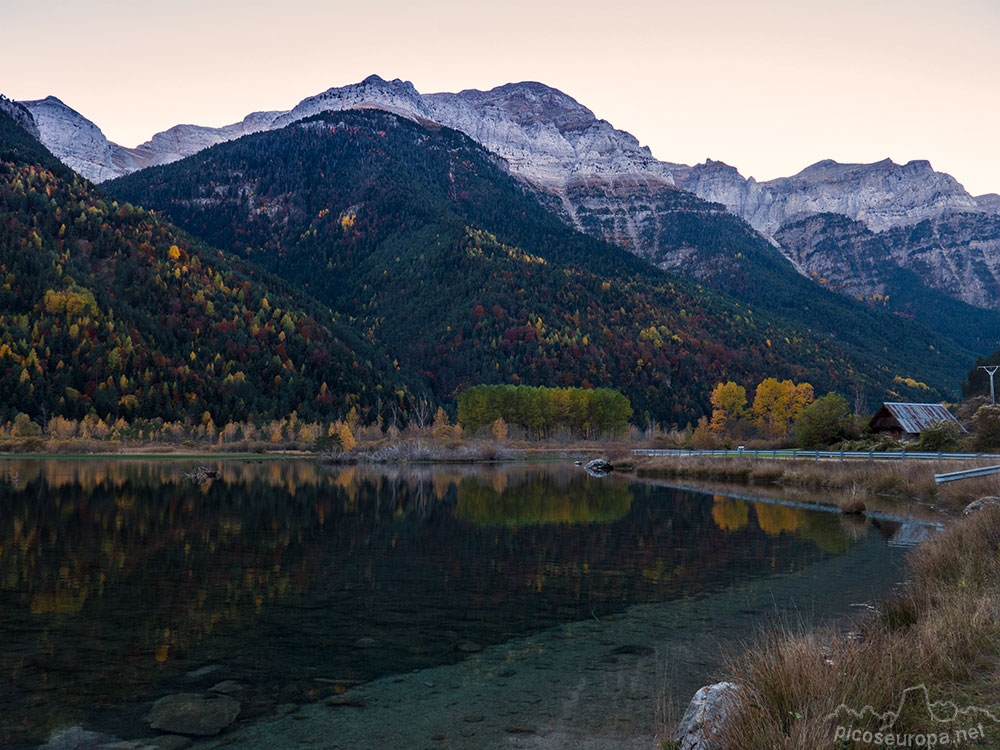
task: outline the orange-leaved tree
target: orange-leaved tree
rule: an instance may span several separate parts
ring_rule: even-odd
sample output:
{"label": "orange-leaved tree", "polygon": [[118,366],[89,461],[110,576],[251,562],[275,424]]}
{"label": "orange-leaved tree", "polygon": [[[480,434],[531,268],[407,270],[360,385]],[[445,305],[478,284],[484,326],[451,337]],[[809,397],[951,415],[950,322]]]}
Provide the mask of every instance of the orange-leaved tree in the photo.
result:
{"label": "orange-leaved tree", "polygon": [[718,437],[723,437],[731,434],[738,421],[746,415],[747,397],[744,386],[731,382],[717,384],[711,395],[711,404],[713,408],[711,423],[711,431]]}

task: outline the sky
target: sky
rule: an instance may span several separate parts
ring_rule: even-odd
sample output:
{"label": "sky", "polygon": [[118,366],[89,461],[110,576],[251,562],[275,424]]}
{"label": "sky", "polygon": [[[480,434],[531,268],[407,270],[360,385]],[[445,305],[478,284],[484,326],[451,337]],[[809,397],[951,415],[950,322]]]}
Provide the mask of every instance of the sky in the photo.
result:
{"label": "sky", "polygon": [[458,1],[218,0],[0,0],[0,92],[19,100],[55,95],[99,125],[110,140],[132,147],[178,122],[218,126],[238,121],[251,111],[290,108],[304,97],[375,74],[412,81],[421,93],[492,87],[513,81],[534,80],[559,88],[620,129],[630,131],[661,160],[694,164],[712,157],[761,180],[793,174],[823,158],[847,162],[930,160],[935,169],[953,174],[973,195],[1000,191],[1000,2],[993,0],[637,0],[555,2],[551,0]]}

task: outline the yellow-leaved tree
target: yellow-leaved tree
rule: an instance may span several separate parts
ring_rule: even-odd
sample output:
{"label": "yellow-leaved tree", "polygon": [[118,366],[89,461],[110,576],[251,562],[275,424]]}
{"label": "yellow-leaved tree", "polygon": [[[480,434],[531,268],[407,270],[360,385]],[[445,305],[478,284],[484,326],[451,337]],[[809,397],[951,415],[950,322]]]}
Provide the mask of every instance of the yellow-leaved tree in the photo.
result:
{"label": "yellow-leaved tree", "polygon": [[439,407],[436,411],[432,428],[433,435],[439,439],[449,439],[452,435],[452,430],[449,418],[443,407]]}
{"label": "yellow-leaved tree", "polygon": [[492,433],[495,440],[502,442],[506,440],[508,435],[508,428],[507,423],[502,419],[504,418],[498,416],[492,426]]}
{"label": "yellow-leaved tree", "polygon": [[813,388],[809,383],[794,384],[791,380],[779,381],[775,378],[768,378],[761,382],[757,387],[751,411],[755,425],[766,436],[775,439],[783,439],[788,436],[791,425],[802,410],[813,402],[814,397]]}
{"label": "yellow-leaved tree", "polygon": [[340,440],[342,451],[350,451],[357,447],[357,442],[348,423],[341,423],[338,433]]}
{"label": "yellow-leaved tree", "polygon": [[717,384],[711,395],[711,404],[713,408],[710,428],[713,434],[718,437],[723,437],[730,434],[738,421],[746,415],[747,397],[744,386],[731,382]]}

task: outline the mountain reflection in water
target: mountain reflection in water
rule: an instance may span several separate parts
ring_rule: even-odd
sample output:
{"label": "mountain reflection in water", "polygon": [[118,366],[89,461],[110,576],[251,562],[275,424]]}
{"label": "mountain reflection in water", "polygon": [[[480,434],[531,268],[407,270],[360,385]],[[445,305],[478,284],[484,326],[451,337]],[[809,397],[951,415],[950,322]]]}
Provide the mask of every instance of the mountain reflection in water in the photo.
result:
{"label": "mountain reflection in water", "polygon": [[275,704],[315,700],[330,675],[345,683],[460,660],[468,643],[487,645],[562,623],[610,614],[634,605],[702,595],[755,578],[800,569],[842,552],[871,530],[847,525],[838,515],[647,485],[616,476],[598,480],[571,466],[325,468],[310,461],[217,461],[220,478],[198,485],[183,478],[192,462],[131,460],[10,460],[0,463],[0,691],[0,746],[19,746],[42,740],[56,727],[75,721],[99,725],[141,716],[150,701],[184,687],[187,671],[217,663],[255,690],[241,717],[266,714]]}

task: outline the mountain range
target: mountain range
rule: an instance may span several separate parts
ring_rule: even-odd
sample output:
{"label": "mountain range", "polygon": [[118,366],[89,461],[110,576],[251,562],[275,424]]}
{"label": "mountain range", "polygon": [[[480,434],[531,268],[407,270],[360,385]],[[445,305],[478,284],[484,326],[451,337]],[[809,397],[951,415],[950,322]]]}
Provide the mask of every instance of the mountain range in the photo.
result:
{"label": "mountain range", "polygon": [[[394,358],[402,380],[425,383],[434,399],[445,402],[473,382],[608,385],[628,391],[639,412],[674,422],[703,413],[711,383],[729,369],[749,382],[768,375],[811,379],[820,388],[925,398],[953,393],[975,356],[991,352],[1000,338],[1000,313],[962,300],[983,301],[997,278],[988,260],[1000,199],[974,198],[926,164],[816,165],[795,178],[760,184],[715,161],[693,167],[658,161],[633,136],[610,125],[564,93],[538,83],[509,84],[489,91],[420,95],[410,83],[371,76],[360,84],[328,90],[283,112],[257,112],[226,128],[177,125],[132,150],[107,141],[97,126],[53,97],[20,103],[0,98],[0,109],[71,167],[120,200],[156,209],[165,217],[231,262],[256,265],[328,308],[373,348]],[[961,276],[963,289],[943,288]]]}
{"label": "mountain range", "polygon": [[[374,107],[421,122],[431,122],[456,129],[504,159],[510,172],[534,187],[541,198],[571,226],[620,245],[661,266],[697,275],[708,272],[684,243],[678,244],[669,230],[676,212],[711,214],[724,210],[742,219],[780,250],[799,273],[840,292],[871,300],[901,314],[934,320],[919,309],[934,292],[980,308],[1000,309],[1000,195],[970,196],[952,176],[934,171],[926,160],[899,165],[887,160],[873,164],[840,164],[826,159],[793,176],[764,182],[744,178],[735,168],[716,161],[690,166],[657,160],[634,136],[613,126],[564,93],[537,82],[509,84],[488,91],[468,90],[457,93],[421,94],[408,82],[372,76],[357,84],[332,89],[307,98],[288,111],[254,112],[239,122],[220,128],[178,124],[131,150],[107,141],[97,126],[54,97],[21,103],[33,114],[42,142],[69,166],[96,182],[177,160],[215,144],[260,131],[274,129],[324,111]],[[838,226],[828,232],[814,223],[807,238],[782,229],[822,213],[841,215],[858,222],[890,250],[867,275],[858,275],[865,267],[849,261],[871,243],[866,233],[848,240]],[[886,287],[883,279],[897,267],[909,271],[906,284]]]}

